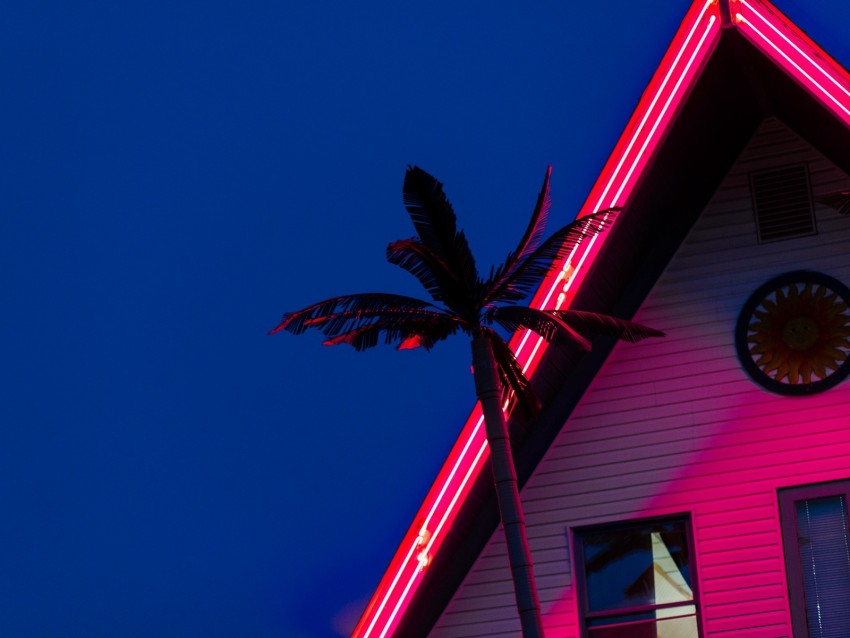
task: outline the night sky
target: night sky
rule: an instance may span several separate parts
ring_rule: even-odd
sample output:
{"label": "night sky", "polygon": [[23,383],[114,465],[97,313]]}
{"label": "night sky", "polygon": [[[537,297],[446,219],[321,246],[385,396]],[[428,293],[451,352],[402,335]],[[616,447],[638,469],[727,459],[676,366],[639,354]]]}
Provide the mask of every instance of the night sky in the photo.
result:
{"label": "night sky", "polygon": [[[0,635],[19,637],[334,637],[347,634],[378,581],[474,402],[468,343],[457,336],[431,352],[324,348],[319,334],[267,336],[284,313],[336,294],[381,291],[420,296],[417,280],[383,259],[387,243],[414,234],[400,197],[406,164],[420,165],[443,181],[483,271],[511,251],[525,227],[548,163],[553,165],[551,229],[572,220],[689,5],[686,1],[394,2],[30,0],[5,3],[0,29],[0,137],[0,281],[3,293],[0,408]],[[842,63],[850,64],[850,4],[843,0],[777,0],[776,4]]]}

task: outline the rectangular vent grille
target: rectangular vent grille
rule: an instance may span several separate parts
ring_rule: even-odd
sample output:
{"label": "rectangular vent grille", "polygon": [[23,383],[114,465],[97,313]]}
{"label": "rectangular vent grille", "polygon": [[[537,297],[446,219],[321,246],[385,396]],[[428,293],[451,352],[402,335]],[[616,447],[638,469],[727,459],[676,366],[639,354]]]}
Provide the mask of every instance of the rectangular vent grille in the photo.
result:
{"label": "rectangular vent grille", "polygon": [[763,243],[816,234],[814,213],[807,166],[802,164],[780,168],[751,173],[750,178],[751,189],[759,239]]}

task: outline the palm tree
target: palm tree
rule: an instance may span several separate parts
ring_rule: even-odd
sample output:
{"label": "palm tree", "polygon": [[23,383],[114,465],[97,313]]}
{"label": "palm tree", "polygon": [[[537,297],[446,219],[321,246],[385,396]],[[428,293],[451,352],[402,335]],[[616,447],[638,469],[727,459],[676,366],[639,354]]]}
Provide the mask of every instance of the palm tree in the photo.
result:
{"label": "palm tree", "polygon": [[479,274],[464,233],[456,228],[456,217],[440,182],[419,167],[409,167],[404,180],[403,199],[418,236],[390,243],[386,253],[388,261],[403,268],[417,278],[431,296],[432,301],[385,293],[356,294],[332,298],[287,314],[270,334],[285,330],[298,335],[313,327],[327,336],[326,345],[345,343],[360,351],[377,345],[380,339],[399,348],[431,347],[460,330],[471,338],[474,378],[477,396],[482,406],[499,508],[504,529],[523,635],[527,638],[543,636],[542,621],[504,408],[526,417],[534,416],[541,406],[512,351],[493,324],[511,333],[521,328],[531,329],[549,342],[560,336],[589,351],[590,343],[584,335],[606,334],[633,342],[662,333],[628,321],[594,313],[569,310],[539,310],[520,305],[540,283],[554,263],[559,263],[581,240],[606,229],[618,209],[607,209],[572,222],[543,241],[543,232],[550,205],[548,169],[528,227],[515,251],[484,280]]}

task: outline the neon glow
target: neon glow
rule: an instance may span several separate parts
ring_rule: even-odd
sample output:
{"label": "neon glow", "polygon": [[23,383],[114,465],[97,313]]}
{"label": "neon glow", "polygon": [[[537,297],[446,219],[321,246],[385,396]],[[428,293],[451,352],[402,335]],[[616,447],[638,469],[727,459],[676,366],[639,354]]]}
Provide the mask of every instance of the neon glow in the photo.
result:
{"label": "neon glow", "polygon": [[[690,8],[578,215],[582,217],[601,209],[626,205],[708,59],[720,40],[721,26],[720,0],[697,0]],[[423,570],[435,557],[465,498],[488,457],[480,406],[475,406],[456,442],[353,633],[354,638],[382,638],[393,635],[423,577]],[[850,76],[766,0],[737,0],[731,3],[734,20],[726,27],[735,28],[813,95],[843,122],[850,127]],[[539,308],[569,308],[608,235],[603,233],[580,245],[560,264],[554,267],[533,298],[531,306]],[[525,331],[514,335],[510,343],[526,373],[532,374],[545,349],[544,341]]]}
{"label": "neon glow", "polygon": [[[421,532],[413,528],[408,532],[352,636],[370,636],[378,625],[378,621],[382,620],[380,636],[384,636],[396,626],[399,611],[413,585],[421,578],[420,562],[413,555],[425,552],[433,557],[442,539],[441,532],[458,499],[466,495],[470,487],[470,478],[478,473],[486,443],[482,430],[483,416],[480,411],[478,405],[467,422],[420,510],[429,510],[418,530],[429,529],[432,520],[442,515],[424,549],[420,549]],[[397,587],[404,577],[409,578],[402,591],[398,594]],[[475,442],[479,444],[477,454],[470,456]],[[450,492],[452,496],[447,506],[443,501]],[[409,547],[407,553],[401,557],[403,547]],[[371,613],[376,601],[380,601],[376,609]],[[391,602],[395,603],[391,610],[386,609]],[[364,628],[364,620],[370,620],[369,625]],[[392,580],[385,584],[392,573]]]}
{"label": "neon glow", "polygon": [[741,10],[736,15],[736,21],[742,34],[746,37],[838,117],[845,125],[850,125],[850,78],[845,70],[826,54],[798,28],[770,4],[762,0],[739,0],[738,4]]}

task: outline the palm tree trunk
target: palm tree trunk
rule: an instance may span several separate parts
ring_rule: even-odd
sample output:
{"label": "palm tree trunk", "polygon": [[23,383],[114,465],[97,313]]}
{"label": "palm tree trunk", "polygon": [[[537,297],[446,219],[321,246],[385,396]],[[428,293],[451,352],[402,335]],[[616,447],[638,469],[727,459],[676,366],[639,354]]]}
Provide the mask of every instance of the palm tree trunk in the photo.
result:
{"label": "palm tree trunk", "polygon": [[512,454],[507,424],[501,403],[501,385],[495,363],[491,342],[486,335],[476,335],[472,341],[473,368],[477,397],[481,403],[485,422],[485,429],[490,451],[493,475],[502,523],[504,528],[518,611],[524,638],[543,638],[544,634],[540,606],[533,571],[533,566]]}

